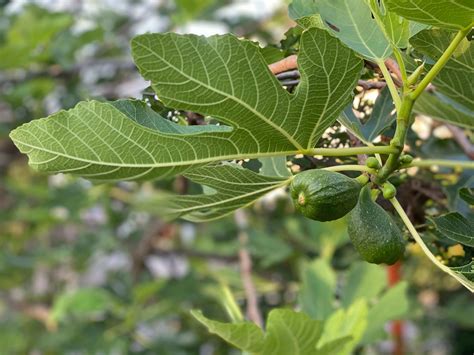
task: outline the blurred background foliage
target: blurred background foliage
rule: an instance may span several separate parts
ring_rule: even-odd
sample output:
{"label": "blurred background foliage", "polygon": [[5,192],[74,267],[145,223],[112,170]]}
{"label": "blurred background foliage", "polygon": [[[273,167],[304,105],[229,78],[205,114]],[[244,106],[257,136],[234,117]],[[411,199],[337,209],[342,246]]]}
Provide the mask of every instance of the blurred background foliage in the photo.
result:
{"label": "blurred background foliage", "polygon": [[[403,263],[403,282],[389,289],[386,268],[360,262],[347,238],[344,220],[328,223],[317,223],[293,214],[292,207],[283,191],[273,194],[243,212],[244,228],[233,216],[207,224],[196,225],[188,222],[165,223],[150,211],[139,210],[129,203],[134,197],[163,190],[180,193],[197,191],[197,186],[180,178],[173,181],[100,185],[62,175],[48,177],[33,172],[7,137],[9,131],[22,123],[74,106],[78,101],[92,98],[109,100],[127,97],[145,97],[174,119],[193,119],[191,115],[167,110],[155,101],[134,66],[129,51],[129,41],[134,35],[145,32],[192,32],[206,35],[231,32],[267,44],[280,44],[287,53],[294,53],[298,30],[285,31],[294,25],[287,16],[287,3],[279,0],[226,0],[18,1],[2,0],[0,10],[0,354],[233,354],[231,347],[206,331],[188,312],[195,307],[211,318],[228,321],[247,308],[239,267],[239,251],[246,249],[253,259],[252,275],[259,297],[259,308],[265,316],[274,307],[296,307],[315,319],[328,319],[333,331],[355,336],[347,351],[368,354],[391,354],[396,344],[390,336],[389,320],[404,319],[403,334],[408,354],[471,354],[474,347],[474,318],[465,315],[474,313],[474,299],[453,280],[433,267],[414,244],[409,249],[409,256]],[[462,154],[450,138],[433,135],[426,138],[419,155],[441,153],[447,157]],[[453,186],[472,180],[472,175],[464,175],[457,183],[456,177],[444,176],[450,204],[461,203]],[[311,167],[314,161],[296,158],[300,168]],[[418,208],[430,209],[429,199],[424,199]],[[360,306],[363,299],[366,312],[349,312]],[[348,139],[336,131],[330,139]],[[436,178],[433,173],[425,172],[427,182]],[[420,139],[416,132],[410,132],[412,142]]]}

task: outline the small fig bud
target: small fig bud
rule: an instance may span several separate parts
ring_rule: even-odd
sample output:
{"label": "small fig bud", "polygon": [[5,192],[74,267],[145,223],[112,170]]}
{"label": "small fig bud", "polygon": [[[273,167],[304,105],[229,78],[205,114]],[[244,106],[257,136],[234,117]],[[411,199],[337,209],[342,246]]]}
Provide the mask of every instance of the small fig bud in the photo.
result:
{"label": "small fig bud", "polygon": [[407,165],[411,164],[412,160],[413,162],[413,158],[412,156],[408,154],[405,154],[400,157],[400,163],[403,165]]}
{"label": "small fig bud", "polygon": [[389,182],[384,182],[386,183],[382,184],[382,193],[384,198],[389,200],[390,199],[394,198],[396,195],[396,188]]}
{"label": "small fig bud", "polygon": [[374,157],[368,157],[366,161],[366,166],[372,169],[380,169],[381,167],[381,166],[378,160]]}

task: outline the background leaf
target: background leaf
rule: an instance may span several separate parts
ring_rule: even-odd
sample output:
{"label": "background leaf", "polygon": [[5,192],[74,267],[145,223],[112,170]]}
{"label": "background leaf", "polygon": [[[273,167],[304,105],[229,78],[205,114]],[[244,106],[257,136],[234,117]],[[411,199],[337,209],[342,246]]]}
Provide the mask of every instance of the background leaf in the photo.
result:
{"label": "background leaf", "polygon": [[347,343],[339,353],[340,355],[351,354],[363,335],[367,325],[368,320],[367,315],[368,311],[366,301],[362,299],[360,299],[354,303],[346,310],[340,309],[332,314],[325,322],[323,334],[320,341],[322,345],[324,345],[338,338],[348,336],[352,337],[351,341]]}
{"label": "background leaf", "polygon": [[463,111],[459,110],[440,94],[436,93],[431,94],[426,91],[419,96],[414,105],[413,110],[414,112],[428,116],[441,121],[451,123],[463,127],[470,128],[474,128],[474,123],[473,116]]}
{"label": "background leaf", "polygon": [[286,163],[287,163],[286,157],[269,157],[267,158],[260,158],[259,160],[262,165],[260,172],[262,175],[271,176],[288,177],[292,175],[288,168]]}
{"label": "background leaf", "polygon": [[208,331],[219,336],[220,337],[238,348],[253,353],[257,353],[261,351],[264,343],[262,330],[255,324],[251,322],[225,323],[212,320],[209,319],[204,316],[201,311],[194,310],[190,312],[197,320],[207,327]]}
{"label": "background leaf", "polygon": [[437,230],[446,237],[462,244],[474,247],[474,220],[466,218],[457,212],[453,212],[442,216],[430,218],[430,220]]}
{"label": "background leaf", "polygon": [[[474,84],[471,78],[474,68],[474,48],[469,40],[465,39],[459,44],[456,50],[443,68],[434,79],[433,82],[437,90],[459,104],[463,107],[458,109],[473,117],[474,113]],[[410,42],[416,50],[427,56],[433,61],[438,59],[449,45],[454,35],[453,33],[437,29],[432,29],[422,31],[410,39]],[[427,64],[428,69],[431,64]]]}
{"label": "background leaf", "polygon": [[317,259],[309,263],[305,263],[302,268],[300,278],[302,283],[299,295],[299,302],[303,311],[314,319],[325,319],[334,311],[334,302],[336,283],[336,274],[326,259]]}
{"label": "background leaf", "polygon": [[372,15],[371,10],[366,1],[362,0],[343,1],[319,0],[316,4],[319,14],[331,33],[363,57],[377,62],[386,58],[390,55],[392,51],[388,40],[378,26]]}
{"label": "background leaf", "polygon": [[466,202],[471,205],[474,205],[474,188],[470,188],[466,187],[465,188],[461,188],[459,191],[459,196]]}
{"label": "background leaf", "polygon": [[367,344],[372,342],[377,339],[385,337],[384,326],[388,321],[399,319],[407,315],[409,308],[407,293],[408,286],[407,282],[401,282],[391,288],[385,293],[383,295],[376,304],[369,309],[367,317],[370,320],[368,324],[362,339],[362,344]]}
{"label": "background leaf", "polygon": [[71,317],[74,319],[96,319],[112,308],[114,304],[113,298],[106,290],[99,288],[84,288],[71,292],[67,292],[61,295],[55,300],[51,316],[56,321],[64,321]]}
{"label": "background leaf", "polygon": [[285,355],[289,354],[302,355],[314,353],[322,332],[322,321],[313,320],[303,313],[282,309],[274,309],[269,314],[267,322],[267,329],[265,339],[265,344],[262,353],[264,354]]}
{"label": "background leaf", "polygon": [[385,0],[388,9],[408,19],[422,23],[448,29],[461,29],[470,25],[474,20],[474,12],[472,6],[472,2],[469,0],[419,0]]}
{"label": "background leaf", "polygon": [[358,263],[353,263],[348,273],[341,301],[343,306],[348,307],[353,303],[359,299],[364,299],[369,301],[375,298],[387,285],[386,274],[383,268],[378,265],[371,264],[364,262],[356,262]]}

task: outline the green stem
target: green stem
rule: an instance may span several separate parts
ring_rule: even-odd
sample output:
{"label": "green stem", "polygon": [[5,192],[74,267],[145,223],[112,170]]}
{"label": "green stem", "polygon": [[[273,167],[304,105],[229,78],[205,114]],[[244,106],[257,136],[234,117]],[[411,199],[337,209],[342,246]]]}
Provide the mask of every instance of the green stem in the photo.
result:
{"label": "green stem", "polygon": [[428,159],[424,160],[415,160],[407,167],[426,167],[439,166],[456,168],[465,169],[469,169],[474,170],[474,162],[472,161],[458,161],[452,160],[432,159]]}
{"label": "green stem", "polygon": [[472,24],[467,27],[459,31],[441,56],[412,93],[411,96],[413,100],[419,97],[428,85],[441,70],[446,64],[457,47],[471,29],[472,28]]}
{"label": "green stem", "polygon": [[391,142],[391,146],[397,149],[397,152],[390,154],[390,155],[385,164],[379,171],[375,181],[378,185],[384,183],[387,179],[395,170],[399,168],[399,158],[402,152],[406,136],[406,133],[408,129],[411,112],[414,103],[410,96],[404,95],[400,110],[397,110],[397,124],[395,133],[394,137]]}
{"label": "green stem", "polygon": [[354,171],[367,172],[373,174],[377,173],[376,172],[375,170],[363,165],[338,165],[334,166],[322,168],[322,170],[334,171],[336,172],[343,171]]}
{"label": "green stem", "polygon": [[458,280],[462,284],[468,289],[472,292],[474,292],[474,287],[472,283],[471,283],[461,275],[458,274],[442,263],[433,255],[420,236],[396,198],[390,199],[390,200],[390,201],[399,215],[402,220],[412,236],[415,240],[420,246],[424,252],[433,263],[442,270]]}
{"label": "green stem", "polygon": [[362,154],[391,154],[397,152],[396,148],[388,146],[375,146],[371,147],[360,147],[338,148],[316,148],[300,151],[301,154],[308,155],[336,156],[346,156]]}
{"label": "green stem", "polygon": [[377,63],[381,70],[385,79],[388,88],[391,94],[396,109],[398,112],[401,108],[401,103],[400,96],[391,76],[390,73],[383,60],[381,60],[377,62]]}

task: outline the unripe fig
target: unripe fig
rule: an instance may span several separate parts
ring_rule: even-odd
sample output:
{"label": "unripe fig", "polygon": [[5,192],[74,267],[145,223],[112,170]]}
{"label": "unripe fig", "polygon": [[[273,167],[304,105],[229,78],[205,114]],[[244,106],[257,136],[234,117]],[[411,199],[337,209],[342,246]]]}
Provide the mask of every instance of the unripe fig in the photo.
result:
{"label": "unripe fig", "polygon": [[339,173],[330,171],[313,169],[297,174],[294,178],[290,186],[290,193],[296,209],[308,218],[320,221],[329,221],[338,219],[342,217],[352,210],[357,203],[358,198],[361,187],[361,183],[356,180]]}
{"label": "unripe fig", "polygon": [[348,233],[350,238],[356,249],[364,260],[368,262],[378,264],[383,263],[391,265],[401,258],[404,252],[405,246],[402,233],[390,215],[372,200],[369,186],[365,186],[361,191],[358,203],[349,215],[348,222]]}

